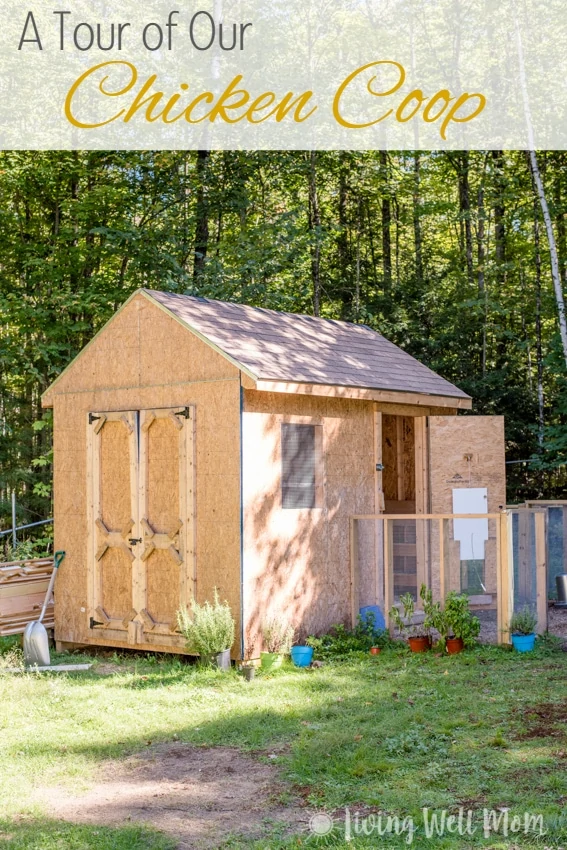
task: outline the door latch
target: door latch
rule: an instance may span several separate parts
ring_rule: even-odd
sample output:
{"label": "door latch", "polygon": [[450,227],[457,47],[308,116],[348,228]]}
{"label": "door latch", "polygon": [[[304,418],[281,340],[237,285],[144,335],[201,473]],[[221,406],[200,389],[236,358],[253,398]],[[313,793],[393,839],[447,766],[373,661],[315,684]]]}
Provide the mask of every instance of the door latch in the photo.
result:
{"label": "door latch", "polygon": [[132,546],[138,543],[142,543],[143,539],[141,538],[130,538],[129,541],[130,545],[132,545]]}

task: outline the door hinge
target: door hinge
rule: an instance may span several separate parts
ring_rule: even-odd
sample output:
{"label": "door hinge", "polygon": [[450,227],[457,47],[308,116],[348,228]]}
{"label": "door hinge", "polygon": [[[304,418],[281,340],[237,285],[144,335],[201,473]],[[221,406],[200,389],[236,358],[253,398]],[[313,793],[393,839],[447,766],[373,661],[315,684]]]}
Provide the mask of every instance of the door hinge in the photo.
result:
{"label": "door hinge", "polygon": [[91,425],[96,421],[100,420],[102,418],[101,417],[89,412],[89,424],[91,424]]}
{"label": "door hinge", "polygon": [[90,623],[89,625],[90,629],[94,629],[97,626],[102,626],[106,625],[102,622],[96,621],[93,616],[90,619]]}
{"label": "door hinge", "polygon": [[191,417],[190,407],[188,406],[181,410],[174,413],[175,416],[181,416],[185,418],[186,419],[190,419]]}

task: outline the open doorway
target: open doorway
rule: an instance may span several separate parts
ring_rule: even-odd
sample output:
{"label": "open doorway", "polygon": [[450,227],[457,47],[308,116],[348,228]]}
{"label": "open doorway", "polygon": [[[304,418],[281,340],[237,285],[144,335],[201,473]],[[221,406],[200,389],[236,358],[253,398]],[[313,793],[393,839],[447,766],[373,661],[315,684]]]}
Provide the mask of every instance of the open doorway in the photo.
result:
{"label": "open doorway", "polygon": [[[384,499],[384,513],[389,514],[416,514],[416,430],[414,417],[382,414],[382,483]],[[416,520],[407,518],[393,521],[393,588],[395,601],[399,599],[400,595],[409,592],[417,599],[419,589],[417,582],[417,550],[418,546]]]}

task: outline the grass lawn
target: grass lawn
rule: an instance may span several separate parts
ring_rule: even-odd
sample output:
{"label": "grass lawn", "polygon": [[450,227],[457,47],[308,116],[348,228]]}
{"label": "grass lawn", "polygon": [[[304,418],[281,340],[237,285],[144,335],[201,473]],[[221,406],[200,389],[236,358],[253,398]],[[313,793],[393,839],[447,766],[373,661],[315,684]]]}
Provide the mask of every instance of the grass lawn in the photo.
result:
{"label": "grass lawn", "polygon": [[[306,671],[287,667],[248,683],[235,673],[206,672],[173,657],[98,658],[89,673],[62,675],[44,674],[0,675],[0,846],[12,850],[164,850],[176,846],[170,838],[145,828],[79,826],[53,820],[30,798],[33,785],[62,784],[75,793],[88,785],[104,760],[120,758],[161,742],[181,741],[197,745],[236,747],[279,766],[291,800],[300,797],[311,808],[344,817],[345,810],[413,817],[416,828],[412,846],[427,848],[551,848],[567,847],[567,655],[547,645],[526,656],[491,646],[451,657],[413,656],[404,649],[390,649],[375,657],[359,655]],[[471,835],[426,838],[421,808],[456,813],[461,805],[474,811],[475,825],[485,809],[509,809],[508,815],[542,814],[546,836],[519,834],[483,836],[481,827]],[[300,835],[283,838],[275,825],[258,844],[225,842],[226,847],[289,848],[316,846],[345,847],[343,827],[319,839],[304,830]],[[376,833],[368,837],[354,835],[349,847],[407,847],[407,835],[378,837]]]}

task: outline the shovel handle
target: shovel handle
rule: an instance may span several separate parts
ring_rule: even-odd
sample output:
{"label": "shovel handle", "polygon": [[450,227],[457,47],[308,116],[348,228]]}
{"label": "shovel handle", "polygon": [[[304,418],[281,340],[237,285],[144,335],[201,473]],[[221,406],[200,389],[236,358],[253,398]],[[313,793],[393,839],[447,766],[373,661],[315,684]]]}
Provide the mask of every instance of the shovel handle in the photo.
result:
{"label": "shovel handle", "polygon": [[66,555],[65,551],[57,551],[54,555],[54,564],[48,587],[46,595],[38,622],[42,622],[45,614],[47,606],[51,598],[56,575],[57,570]]}

